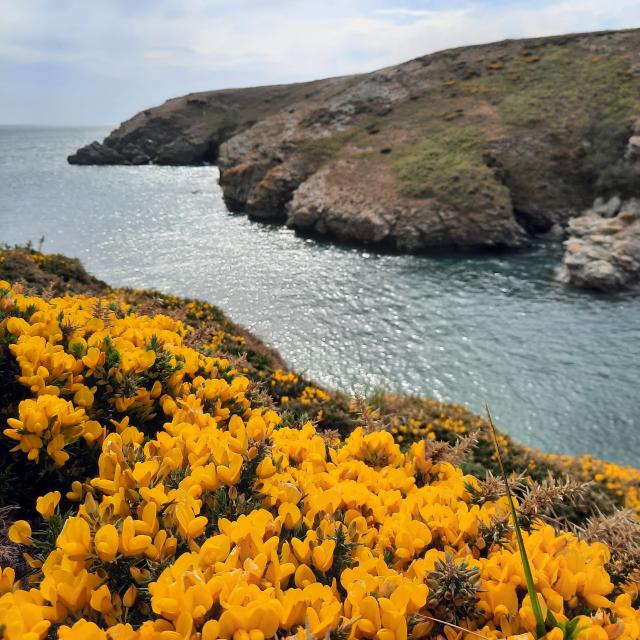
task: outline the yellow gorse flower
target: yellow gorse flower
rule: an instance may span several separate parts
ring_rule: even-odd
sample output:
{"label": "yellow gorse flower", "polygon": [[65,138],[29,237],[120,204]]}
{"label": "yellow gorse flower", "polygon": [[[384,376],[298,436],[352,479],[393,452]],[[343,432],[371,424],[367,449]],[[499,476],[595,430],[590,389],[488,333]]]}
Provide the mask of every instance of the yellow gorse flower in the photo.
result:
{"label": "yellow gorse flower", "polygon": [[36,499],[36,509],[44,519],[48,519],[52,517],[57,507],[61,497],[60,491],[54,491],[49,493]]}
{"label": "yellow gorse flower", "polygon": [[[473,505],[468,485],[473,479],[451,464],[426,460],[424,441],[403,450],[390,432],[357,429],[343,441],[324,438],[309,421],[298,428],[283,427],[278,413],[250,401],[248,380],[225,362],[184,345],[186,325],[165,316],[143,317],[116,298],[106,306],[94,297],[68,296],[45,301],[0,284],[0,306],[16,314],[0,321],[0,335],[10,335],[8,350],[19,368],[18,382],[27,393],[4,432],[25,464],[68,468],[79,461],[71,452],[80,445],[96,465],[94,473],[37,499],[36,510],[51,520],[63,495],[73,509],[45,553],[27,521],[16,521],[7,532],[12,543],[33,545],[31,589],[7,567],[0,574],[0,620],[6,639],[45,639],[53,623],[61,639],[155,640],[262,640],[278,637],[402,640],[433,637],[440,630],[430,618],[428,578],[448,555],[478,572],[477,617],[460,624],[491,640],[513,637],[531,638],[535,625],[517,547],[508,534],[502,546],[485,542],[481,530],[507,513],[503,497]],[[607,572],[608,549],[538,523],[524,536],[542,608],[562,624],[582,612],[574,640],[640,640],[640,614],[629,593],[616,591]],[[273,387],[291,388],[300,382],[295,374],[276,372]],[[320,390],[305,386],[297,395],[312,404],[323,399]],[[440,632],[449,640],[471,640],[472,636],[447,627]],[[562,640],[557,629],[546,635],[551,640]],[[72,329],[61,330],[61,315]]]}
{"label": "yellow gorse flower", "polygon": [[18,520],[11,525],[8,530],[7,535],[10,541],[16,544],[20,544],[27,545],[31,544],[31,540],[32,530],[30,524],[26,521],[22,520]]}

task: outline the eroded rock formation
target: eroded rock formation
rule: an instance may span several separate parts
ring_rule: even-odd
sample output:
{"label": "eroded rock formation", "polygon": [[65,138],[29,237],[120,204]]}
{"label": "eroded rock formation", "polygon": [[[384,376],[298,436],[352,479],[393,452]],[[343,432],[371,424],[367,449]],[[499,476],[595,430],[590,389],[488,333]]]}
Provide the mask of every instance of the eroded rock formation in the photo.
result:
{"label": "eroded rock formation", "polygon": [[617,198],[609,201],[609,206],[596,206],[583,216],[572,219],[568,227],[569,237],[565,244],[566,250],[558,276],[560,280],[581,288],[607,292],[626,290],[640,290],[640,200],[634,199],[623,203]]}

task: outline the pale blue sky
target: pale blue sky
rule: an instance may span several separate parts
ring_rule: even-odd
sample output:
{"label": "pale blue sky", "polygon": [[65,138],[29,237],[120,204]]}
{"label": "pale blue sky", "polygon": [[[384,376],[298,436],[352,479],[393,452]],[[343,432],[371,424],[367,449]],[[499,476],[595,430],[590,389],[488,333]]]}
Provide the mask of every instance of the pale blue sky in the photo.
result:
{"label": "pale blue sky", "polygon": [[59,125],[115,124],[142,109],[189,91],[303,80],[375,69],[444,48],[511,38],[640,26],[640,0],[447,0],[21,0],[0,0],[0,123],[54,124]]}

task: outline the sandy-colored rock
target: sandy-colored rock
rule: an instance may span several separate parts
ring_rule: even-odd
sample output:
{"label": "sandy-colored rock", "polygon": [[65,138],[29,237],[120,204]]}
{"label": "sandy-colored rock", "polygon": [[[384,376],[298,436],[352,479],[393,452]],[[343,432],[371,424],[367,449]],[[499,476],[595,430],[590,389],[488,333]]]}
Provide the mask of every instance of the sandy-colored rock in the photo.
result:
{"label": "sandy-colored rock", "polygon": [[640,290],[640,207],[636,200],[628,203],[623,203],[619,214],[613,218],[602,218],[592,215],[583,216],[571,220],[568,227],[569,237],[565,244],[566,250],[558,276],[560,280],[581,288],[607,292],[626,290]]}

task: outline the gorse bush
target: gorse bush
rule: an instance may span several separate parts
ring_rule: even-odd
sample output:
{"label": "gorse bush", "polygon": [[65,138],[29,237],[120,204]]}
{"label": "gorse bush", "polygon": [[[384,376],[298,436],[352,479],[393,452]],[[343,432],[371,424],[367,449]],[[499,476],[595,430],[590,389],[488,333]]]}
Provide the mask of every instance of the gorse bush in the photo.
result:
{"label": "gorse bush", "polygon": [[[375,411],[356,406],[363,419],[346,437],[299,420],[295,411],[285,420],[254,387],[249,375],[273,381],[284,406],[298,401],[314,420],[332,396],[292,374],[211,355],[219,348],[187,322],[159,313],[141,314],[121,291],[94,297],[85,295],[37,296],[0,281],[0,327],[2,400],[6,423],[0,451],[24,486],[13,494],[19,511],[6,532],[12,548],[21,550],[25,564],[5,565],[0,576],[0,636],[8,640],[55,638],[250,640],[286,637],[379,640],[535,637],[536,623],[501,481],[467,474],[456,464],[462,450],[415,434],[411,441],[398,443]],[[599,542],[597,523],[589,527],[589,540],[541,521],[532,507],[524,536],[540,607],[548,623],[544,633],[552,640],[631,640],[640,638],[639,577],[612,562],[612,541]],[[195,305],[189,313],[209,313]]]}
{"label": "gorse bush", "polygon": [[[78,261],[58,254],[47,255],[28,247],[0,250],[0,279],[22,282],[31,293],[48,300],[53,296],[73,292],[100,297],[103,301],[101,314],[116,299],[125,304],[129,314],[152,316],[162,314],[182,322],[187,333],[182,343],[206,355],[221,360],[250,380],[247,395],[253,405],[277,409],[285,426],[297,426],[311,419],[319,430],[347,435],[367,418],[346,395],[334,390],[322,389],[301,373],[288,370],[280,355],[246,330],[230,321],[217,307],[208,303],[155,292],[124,289],[115,291],[86,272]],[[465,472],[484,478],[486,474],[500,472],[486,421],[463,406],[415,396],[400,395],[379,391],[367,398],[365,403],[381,418],[378,423],[391,432],[404,452],[412,443],[426,438],[440,444],[449,443],[459,452],[460,439],[474,435],[475,446],[453,460],[454,464],[461,464]],[[560,509],[563,519],[579,525],[594,511],[609,515],[616,507],[625,507],[640,514],[640,471],[586,457],[580,459],[548,455],[519,444],[502,432],[498,436],[507,473],[525,474],[531,481],[544,482],[550,474],[559,478],[569,475],[583,482],[590,482],[590,490],[582,505],[571,504]],[[29,485],[21,482],[22,468],[15,456],[6,454],[0,461],[0,504],[5,487],[11,489],[5,502],[24,504],[21,493],[31,505],[37,482],[46,489],[53,475],[40,467],[41,477],[31,476]],[[18,382],[15,358],[6,349],[0,351],[0,419],[17,416],[17,400],[25,397],[26,389]],[[63,473],[70,477],[86,476],[81,467],[95,463],[94,457],[81,455],[86,441],[82,439],[71,445],[77,453],[69,462],[79,467],[75,470],[67,465],[54,473]],[[147,423],[146,427],[151,433],[163,424],[161,419],[155,426]],[[0,458],[4,450],[0,444]]]}

